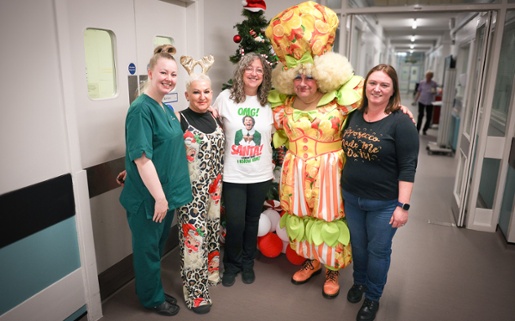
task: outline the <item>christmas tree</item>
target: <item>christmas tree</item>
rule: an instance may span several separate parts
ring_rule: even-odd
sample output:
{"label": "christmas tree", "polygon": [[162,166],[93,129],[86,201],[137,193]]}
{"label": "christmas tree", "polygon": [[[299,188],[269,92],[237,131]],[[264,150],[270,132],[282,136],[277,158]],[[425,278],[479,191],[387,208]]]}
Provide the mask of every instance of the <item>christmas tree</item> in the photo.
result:
{"label": "christmas tree", "polygon": [[[268,22],[264,15],[264,11],[266,10],[266,5],[264,0],[244,0],[243,3],[244,8],[242,14],[247,19],[233,26],[239,32],[232,38],[235,43],[239,44],[234,55],[229,58],[232,63],[237,64],[245,53],[252,52],[260,54],[274,67],[278,60],[272,49],[269,39],[264,36],[264,31],[268,25]],[[232,80],[227,81],[229,82],[223,84],[223,90],[232,87]]]}

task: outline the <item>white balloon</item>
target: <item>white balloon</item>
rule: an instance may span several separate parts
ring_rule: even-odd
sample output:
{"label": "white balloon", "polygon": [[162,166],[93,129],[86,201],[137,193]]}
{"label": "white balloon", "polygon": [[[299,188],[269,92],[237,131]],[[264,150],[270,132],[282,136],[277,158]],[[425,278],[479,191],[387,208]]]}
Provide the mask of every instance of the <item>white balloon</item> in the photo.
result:
{"label": "white balloon", "polygon": [[258,237],[264,236],[265,235],[269,233],[271,228],[271,222],[267,215],[266,215],[262,213],[260,216],[259,222],[258,233]]}
{"label": "white balloon", "polygon": [[289,241],[283,241],[283,244],[282,253],[286,253],[286,251],[289,245]]}
{"label": "white balloon", "polygon": [[280,239],[284,241],[289,242],[289,239],[287,233],[286,228],[281,228],[280,226],[280,222],[278,222],[276,226],[276,231],[275,231],[277,235],[278,235]]}
{"label": "white balloon", "polygon": [[280,214],[276,211],[272,209],[267,209],[261,214],[264,214],[270,219],[271,223],[271,232],[274,232],[276,229],[277,223],[279,222],[280,218]]}

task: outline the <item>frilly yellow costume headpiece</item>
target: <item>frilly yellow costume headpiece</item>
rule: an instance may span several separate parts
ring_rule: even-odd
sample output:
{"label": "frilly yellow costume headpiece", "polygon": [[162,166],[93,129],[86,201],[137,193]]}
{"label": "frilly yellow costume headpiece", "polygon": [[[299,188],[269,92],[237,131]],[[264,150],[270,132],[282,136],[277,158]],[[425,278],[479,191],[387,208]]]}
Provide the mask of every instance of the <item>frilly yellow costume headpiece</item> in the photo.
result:
{"label": "frilly yellow costume headpiece", "polygon": [[[350,82],[354,75],[352,66],[344,56],[331,52],[339,22],[338,18],[335,12],[328,8],[312,1],[298,4],[283,11],[272,19],[265,32],[270,41],[279,61],[272,74],[272,84],[276,91],[272,93],[272,96],[278,93],[288,95],[294,95],[293,80],[298,74],[304,74],[312,77],[317,81],[318,89],[323,93],[329,93],[340,90],[343,85],[350,85],[352,89],[358,80]],[[348,104],[348,100],[342,103]]]}
{"label": "frilly yellow costume headpiece", "polygon": [[[328,8],[312,1],[307,1],[291,7],[281,12],[271,20],[265,32],[270,41],[279,61],[272,73],[272,85],[275,89],[270,92],[268,99],[272,108],[282,105],[288,96],[296,94],[293,81],[299,74],[304,74],[314,78],[318,86],[318,90],[324,94],[319,102],[319,106],[323,106],[335,100],[338,105],[346,106],[350,110],[361,101],[363,77],[354,75],[353,68],[345,56],[331,52],[339,22],[335,12]],[[274,146],[286,145],[287,139],[282,131],[278,130],[274,135]]]}
{"label": "frilly yellow costume headpiece", "polygon": [[312,1],[308,1],[289,8],[283,11],[272,19],[265,33],[270,40],[274,50],[281,63],[288,68],[296,67],[299,64],[313,63],[313,56],[319,56],[331,50],[339,23],[338,17],[333,10]]}

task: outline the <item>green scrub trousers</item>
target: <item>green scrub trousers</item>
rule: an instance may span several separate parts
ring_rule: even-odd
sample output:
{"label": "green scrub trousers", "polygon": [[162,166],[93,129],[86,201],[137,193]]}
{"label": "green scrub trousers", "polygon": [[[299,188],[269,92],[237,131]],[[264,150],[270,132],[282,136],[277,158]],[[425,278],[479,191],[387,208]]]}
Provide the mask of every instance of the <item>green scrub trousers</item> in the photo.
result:
{"label": "green scrub trousers", "polygon": [[162,285],[160,264],[166,242],[170,233],[171,226],[174,214],[174,210],[169,211],[162,222],[158,223],[146,218],[146,214],[143,205],[137,213],[133,213],[127,212],[128,222],[132,233],[133,261],[135,273],[136,293],[143,306],[150,308],[158,305],[165,301],[164,292]]}

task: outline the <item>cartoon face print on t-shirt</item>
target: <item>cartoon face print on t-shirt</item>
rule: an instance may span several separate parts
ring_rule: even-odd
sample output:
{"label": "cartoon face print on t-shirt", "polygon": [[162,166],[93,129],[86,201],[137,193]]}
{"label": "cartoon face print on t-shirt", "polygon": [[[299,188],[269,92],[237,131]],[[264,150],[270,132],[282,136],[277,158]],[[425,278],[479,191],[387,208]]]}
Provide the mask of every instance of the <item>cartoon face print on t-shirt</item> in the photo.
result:
{"label": "cartoon face print on t-shirt", "polygon": [[262,154],[263,146],[261,143],[261,133],[256,128],[256,118],[260,110],[256,108],[240,108],[239,113],[242,117],[242,128],[235,133],[234,143],[231,148],[232,155],[242,156],[238,163],[248,163],[259,160]]}

